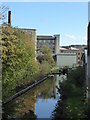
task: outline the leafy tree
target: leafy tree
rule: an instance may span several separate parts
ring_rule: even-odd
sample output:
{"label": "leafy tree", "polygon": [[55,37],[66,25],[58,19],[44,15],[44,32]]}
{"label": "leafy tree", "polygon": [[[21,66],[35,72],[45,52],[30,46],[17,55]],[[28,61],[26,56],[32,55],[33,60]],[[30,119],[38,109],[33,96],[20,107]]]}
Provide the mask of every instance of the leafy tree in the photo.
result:
{"label": "leafy tree", "polygon": [[2,26],[2,38],[1,42],[2,46],[2,75],[3,91],[3,98],[4,98],[11,95],[12,91],[12,90],[16,88],[16,86],[27,83],[30,81],[31,81],[32,77],[36,74],[39,69],[39,67],[37,61],[35,61],[35,49],[34,44],[32,40],[32,35],[27,34],[27,33],[22,31],[22,30],[14,28],[9,27],[9,26],[5,24],[3,25]]}
{"label": "leafy tree", "polygon": [[40,63],[42,63],[44,61],[48,62],[51,67],[51,68],[55,66],[55,64],[54,60],[52,56],[51,49],[50,50],[47,46],[45,47],[41,50],[42,54],[37,57],[39,58],[37,58]]}

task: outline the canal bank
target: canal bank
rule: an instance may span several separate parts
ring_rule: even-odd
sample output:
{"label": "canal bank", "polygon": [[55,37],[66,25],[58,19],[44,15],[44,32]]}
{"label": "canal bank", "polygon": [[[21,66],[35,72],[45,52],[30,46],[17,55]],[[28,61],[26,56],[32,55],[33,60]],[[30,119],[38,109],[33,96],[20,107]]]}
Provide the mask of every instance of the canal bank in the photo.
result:
{"label": "canal bank", "polygon": [[20,91],[16,93],[3,103],[3,106],[7,105],[7,104],[13,100],[26,92],[32,88],[36,86],[48,78],[48,76],[47,76],[42,79],[32,84],[24,89],[23,89]]}
{"label": "canal bank", "polygon": [[62,119],[62,118],[66,120],[69,119],[73,119],[75,120],[80,119],[84,120],[84,119],[88,120],[90,116],[89,114],[90,110],[90,104],[87,104],[86,92],[85,85],[85,71],[84,67],[79,67],[77,68],[72,70],[69,74],[66,81],[64,81],[60,82],[59,91],[59,92],[61,95],[61,96],[57,103],[55,110],[53,112],[53,119],[57,120],[58,119]]}
{"label": "canal bank", "polygon": [[48,78],[40,84],[37,86],[28,91],[24,94],[23,94],[11,102],[5,107],[4,106],[3,113],[3,119],[8,118],[16,118],[28,120],[26,119],[30,118],[28,119],[32,118],[36,119],[37,118],[51,118],[53,110],[55,109],[56,104],[60,97],[60,94],[58,93],[58,89],[57,89],[60,82],[60,79],[63,78],[63,75],[59,76],[60,75],[56,75],[56,76]]}
{"label": "canal bank", "polygon": [[12,101],[8,105],[4,107],[3,112],[3,120],[8,118],[9,119],[19,119],[28,120],[32,119],[35,120],[40,118],[59,119],[63,118],[66,119],[83,119],[81,120],[88,119],[88,111],[87,100],[85,96],[86,95],[85,90],[83,85],[85,78],[84,74],[85,72],[83,67],[78,67],[80,68],[76,68],[71,71],[68,76],[62,75],[56,75],[53,77],[48,78],[39,84],[35,87],[34,87],[30,90],[29,90],[17,98]]}
{"label": "canal bank", "polygon": [[35,87],[39,84],[43,82],[45,80],[50,77],[52,77],[57,74],[58,75],[60,76],[61,74],[65,75],[66,73],[68,76],[68,68],[62,68],[64,69],[57,68],[59,69],[55,68],[56,69],[52,70],[51,74],[49,74],[45,76],[43,76],[43,78],[38,80],[38,79],[33,81],[33,83],[29,83],[26,85],[22,85],[24,86],[19,87],[19,89],[17,89],[18,87],[17,85],[16,90],[17,92],[6,100],[7,101],[3,102],[3,106],[7,105],[8,103],[9,105],[9,101],[10,102],[16,98],[23,94],[34,87]]}

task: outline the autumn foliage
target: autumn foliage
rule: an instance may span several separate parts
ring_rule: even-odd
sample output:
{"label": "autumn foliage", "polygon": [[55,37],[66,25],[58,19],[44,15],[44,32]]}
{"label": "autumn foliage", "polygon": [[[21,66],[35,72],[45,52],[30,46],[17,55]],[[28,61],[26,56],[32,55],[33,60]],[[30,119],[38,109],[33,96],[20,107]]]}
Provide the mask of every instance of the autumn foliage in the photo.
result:
{"label": "autumn foliage", "polygon": [[1,42],[2,46],[2,81],[3,87],[2,91],[3,95],[3,99],[9,96],[14,92],[12,92],[16,87],[16,86],[27,83],[28,81],[32,80],[32,77],[38,72],[39,68],[38,64],[35,60],[35,48],[34,44],[32,40],[32,35],[30,35],[17,28],[11,28],[5,24],[3,25],[2,26],[2,38]]}

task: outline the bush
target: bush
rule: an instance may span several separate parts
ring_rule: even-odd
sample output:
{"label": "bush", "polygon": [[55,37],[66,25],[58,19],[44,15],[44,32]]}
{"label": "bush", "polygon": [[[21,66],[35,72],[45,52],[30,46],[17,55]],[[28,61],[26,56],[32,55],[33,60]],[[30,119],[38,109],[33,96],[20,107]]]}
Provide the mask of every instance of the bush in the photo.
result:
{"label": "bush", "polygon": [[50,73],[51,69],[49,63],[45,61],[43,61],[40,65],[40,72],[41,76],[44,75],[48,75],[46,74]]}
{"label": "bush", "polygon": [[[84,85],[85,75],[85,71],[84,67],[79,67],[77,68],[72,70],[68,76],[66,81],[64,81],[61,83],[60,84],[60,92],[61,96],[59,101],[57,105],[55,110],[54,111],[53,118],[55,119],[59,118],[58,119],[60,118],[69,119],[87,119],[87,115],[89,118],[88,110],[89,112],[89,108],[87,111],[87,104],[85,94],[86,94],[85,91]],[[62,100],[63,102],[62,106],[61,107]]]}
{"label": "bush", "polygon": [[44,62],[44,61],[48,62],[50,67],[53,68],[51,67],[55,67],[55,63],[53,58],[52,55],[50,48],[49,50],[48,47],[44,47],[42,50],[42,54],[37,57],[39,58],[37,58],[40,63]]}
{"label": "bush", "polygon": [[12,27],[2,25],[2,41],[1,39],[2,45],[2,80],[3,88],[2,86],[3,94],[3,100],[10,96],[10,95],[14,93],[12,92],[16,87],[16,86],[27,83],[29,81],[31,81],[32,77],[38,72],[39,66],[37,62],[36,60],[35,62],[35,49],[34,44],[32,40],[32,35],[30,35],[23,31],[15,28],[10,28]]}

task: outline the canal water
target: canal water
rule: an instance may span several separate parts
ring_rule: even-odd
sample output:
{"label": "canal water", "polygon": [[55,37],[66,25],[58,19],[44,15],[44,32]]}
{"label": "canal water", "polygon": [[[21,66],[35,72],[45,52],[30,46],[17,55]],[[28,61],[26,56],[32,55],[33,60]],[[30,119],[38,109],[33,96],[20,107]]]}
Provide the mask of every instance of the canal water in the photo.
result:
{"label": "canal water", "polygon": [[60,75],[56,75],[53,77],[51,77],[46,80],[34,88],[30,90],[14,100],[5,107],[3,111],[4,112],[3,117],[3,119],[7,119],[5,118],[12,119],[10,118],[19,119],[23,119],[27,120],[31,118],[35,119],[42,118],[52,118],[52,113],[54,110],[58,100],[60,99],[60,92],[59,94],[58,89],[60,85],[60,81],[63,81],[63,79],[66,79],[66,76],[62,75],[58,76]]}

